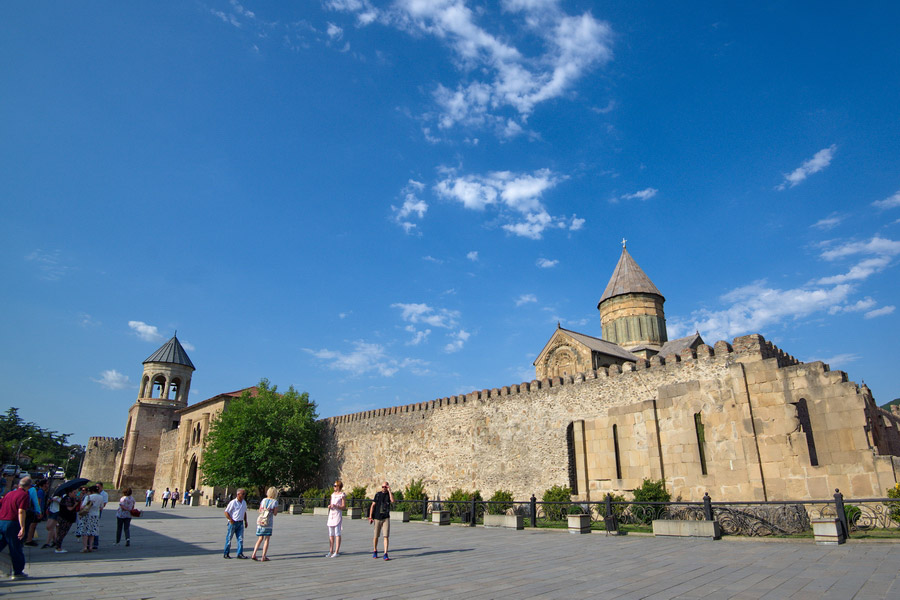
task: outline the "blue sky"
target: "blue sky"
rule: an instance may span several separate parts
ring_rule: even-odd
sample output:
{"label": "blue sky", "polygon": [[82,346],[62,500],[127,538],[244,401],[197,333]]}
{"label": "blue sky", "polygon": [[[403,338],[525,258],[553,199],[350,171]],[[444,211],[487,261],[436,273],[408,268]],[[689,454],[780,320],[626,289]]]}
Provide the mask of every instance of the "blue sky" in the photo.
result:
{"label": "blue sky", "polygon": [[600,336],[597,304],[627,237],[629,251],[665,296],[670,339],[699,330],[707,342],[758,332],[801,360],[823,360],[870,386],[879,404],[900,396],[895,360],[900,242],[900,43],[895,30],[900,8],[892,3],[847,6],[837,3],[614,2],[414,0],[312,0],[296,3],[211,0],[206,2],[5,4],[0,7],[0,183],[2,373],[7,406],[82,443],[91,435],[122,436],[127,408],[135,401],[142,361],[177,330],[195,365],[191,402],[252,385],[262,377],[309,392],[324,416],[421,401],[533,379],[532,362],[557,325]]}

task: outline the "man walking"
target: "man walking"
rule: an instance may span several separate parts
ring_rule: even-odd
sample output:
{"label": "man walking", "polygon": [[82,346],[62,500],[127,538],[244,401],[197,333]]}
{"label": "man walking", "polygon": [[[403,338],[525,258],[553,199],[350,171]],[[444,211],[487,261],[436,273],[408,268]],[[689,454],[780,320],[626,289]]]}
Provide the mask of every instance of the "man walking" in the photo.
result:
{"label": "man walking", "polygon": [[4,495],[0,504],[0,552],[8,545],[13,569],[12,579],[24,579],[28,577],[24,572],[25,562],[25,556],[22,541],[26,533],[26,516],[31,500],[29,496],[29,490],[32,486],[32,481],[30,477],[24,477],[19,480],[19,488]]}
{"label": "man walking", "polygon": [[244,499],[246,491],[242,488],[237,490],[237,497],[228,504],[224,512],[225,515],[228,520],[228,524],[224,549],[224,559],[230,559],[230,548],[232,535],[237,537],[237,559],[244,559],[248,558],[243,554],[243,536],[245,527],[247,527],[247,505]]}
{"label": "man walking", "polygon": [[371,525],[374,521],[373,558],[378,558],[377,551],[377,545],[380,534],[383,532],[384,539],[383,543],[384,549],[383,560],[390,560],[388,553],[389,543],[390,521],[390,514],[391,507],[394,502],[394,498],[388,482],[386,480],[382,486],[382,490],[376,493],[369,511],[369,521]]}
{"label": "man walking", "polygon": [[166,488],[165,492],[163,492],[162,497],[162,508],[166,508],[168,502],[171,495],[169,488]]}

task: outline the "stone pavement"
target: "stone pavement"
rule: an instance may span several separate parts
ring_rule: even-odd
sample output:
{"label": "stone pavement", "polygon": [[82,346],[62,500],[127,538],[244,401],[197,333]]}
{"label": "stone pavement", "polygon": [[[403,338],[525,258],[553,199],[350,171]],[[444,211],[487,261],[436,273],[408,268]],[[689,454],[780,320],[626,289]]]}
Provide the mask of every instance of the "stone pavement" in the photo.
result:
{"label": "stone pavement", "polygon": [[[900,598],[900,543],[853,542],[837,547],[820,547],[811,542],[719,541],[629,536],[573,535],[564,531],[528,530],[520,531],[392,522],[391,562],[371,559],[371,528],[366,521],[344,519],[344,544],[341,557],[325,558],[328,543],[324,517],[282,514],[276,518],[269,563],[222,559],[226,520],[219,509],[180,506],[163,511],[158,506],[132,522],[132,547],[114,546],[115,511],[104,511],[101,552],[82,555],[72,534],[66,540],[67,555],[34,548],[27,549],[29,581],[0,580],[0,594],[19,600],[51,598],[216,598],[317,598],[321,599],[444,598],[478,599],[563,598],[644,599],[693,598],[774,599],[867,599]],[[256,538],[251,532],[245,552],[249,555]]]}

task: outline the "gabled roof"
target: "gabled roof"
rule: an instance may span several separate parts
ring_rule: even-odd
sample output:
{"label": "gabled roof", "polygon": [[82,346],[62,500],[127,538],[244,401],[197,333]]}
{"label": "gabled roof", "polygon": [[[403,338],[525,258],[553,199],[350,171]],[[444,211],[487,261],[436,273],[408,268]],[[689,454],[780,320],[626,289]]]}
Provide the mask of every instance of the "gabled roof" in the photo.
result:
{"label": "gabled roof", "polygon": [[235,399],[240,397],[245,391],[249,391],[251,396],[254,397],[258,395],[258,389],[256,386],[253,386],[232,392],[222,393],[184,408],[177,411],[180,414],[188,414],[196,409],[205,407],[216,402],[226,399]]}
{"label": "gabled roof", "polygon": [[704,343],[698,331],[697,333],[678,339],[667,341],[660,349],[658,353],[661,356],[676,354],[680,354],[681,351],[688,348],[695,348]]}
{"label": "gabled roof", "polygon": [[606,288],[597,306],[606,300],[615,296],[632,293],[645,293],[654,294],[662,297],[662,295],[646,274],[637,264],[624,247],[622,253]]}
{"label": "gabled roof", "polygon": [[[586,346],[593,351],[629,361],[635,362],[640,358],[616,344],[584,334],[562,328],[559,326],[539,354],[538,358],[543,355],[549,345],[555,337],[557,332],[563,332],[578,342]],[[537,364],[537,358],[536,358],[533,364]]]}
{"label": "gabled roof", "polygon": [[183,365],[188,367],[192,370],[196,370],[186,352],[178,340],[175,335],[143,362],[143,364],[152,363],[166,363]]}

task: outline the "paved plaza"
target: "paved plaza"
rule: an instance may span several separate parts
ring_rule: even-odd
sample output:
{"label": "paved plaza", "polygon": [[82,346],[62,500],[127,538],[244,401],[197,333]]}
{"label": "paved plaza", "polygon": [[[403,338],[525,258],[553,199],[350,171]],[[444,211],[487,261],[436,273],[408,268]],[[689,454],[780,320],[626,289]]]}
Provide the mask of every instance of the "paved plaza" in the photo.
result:
{"label": "paved plaza", "polygon": [[[816,546],[812,541],[792,542],[658,538],[639,536],[572,535],[564,531],[528,530],[520,531],[392,522],[391,562],[371,559],[371,528],[366,521],[345,519],[342,556],[325,559],[328,543],[324,517],[281,514],[276,519],[268,563],[221,558],[226,522],[220,509],[179,506],[173,509],[153,508],[132,523],[132,547],[114,546],[115,511],[104,511],[100,553],[81,554],[73,534],[66,541],[67,555],[28,547],[28,581],[0,580],[0,594],[22,600],[50,598],[195,598],[444,599],[599,598],[620,599],[717,598],[750,599],[867,599],[900,598],[900,543],[853,542],[837,547]],[[256,537],[247,535],[245,552],[249,555]],[[3,552],[4,570],[8,565],[8,554]]]}

